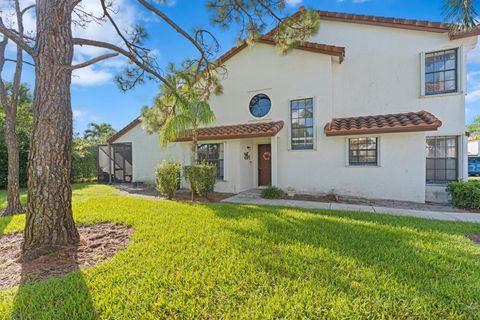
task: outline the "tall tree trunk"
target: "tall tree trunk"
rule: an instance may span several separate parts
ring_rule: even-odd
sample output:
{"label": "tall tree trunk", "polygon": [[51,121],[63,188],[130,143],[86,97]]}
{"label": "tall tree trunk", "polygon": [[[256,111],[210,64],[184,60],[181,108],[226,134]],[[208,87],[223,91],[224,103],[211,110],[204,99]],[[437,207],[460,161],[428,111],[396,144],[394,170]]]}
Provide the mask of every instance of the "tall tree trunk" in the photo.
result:
{"label": "tall tree trunk", "polygon": [[1,215],[5,216],[12,215],[24,212],[20,202],[19,189],[19,158],[18,141],[16,133],[16,109],[8,108],[6,112],[6,119],[5,136],[7,148],[8,160],[8,180],[7,184],[8,204],[7,208]]}
{"label": "tall tree trunk", "polygon": [[28,260],[55,250],[62,246],[79,243],[79,235],[74,223],[71,204],[71,188],[70,183],[72,140],[72,116],[70,87],[71,83],[71,69],[73,53],[73,45],[71,27],[71,17],[74,1],[60,0],[43,0],[37,2],[36,10],[37,24],[37,34],[35,52],[35,76],[36,80],[33,104],[34,121],[33,132],[30,148],[28,171],[28,188],[27,219],[24,234],[25,238],[23,246],[24,259]]}

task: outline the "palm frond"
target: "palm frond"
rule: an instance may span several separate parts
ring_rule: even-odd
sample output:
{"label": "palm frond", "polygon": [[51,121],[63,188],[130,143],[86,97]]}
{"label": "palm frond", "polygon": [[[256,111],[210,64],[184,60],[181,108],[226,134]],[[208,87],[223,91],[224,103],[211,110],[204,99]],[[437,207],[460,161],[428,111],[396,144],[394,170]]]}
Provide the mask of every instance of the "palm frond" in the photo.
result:
{"label": "palm frond", "polygon": [[478,0],[444,0],[444,13],[447,20],[452,23],[452,29],[457,32],[464,31],[469,31],[477,29],[478,21],[478,14],[476,9],[478,6]]}

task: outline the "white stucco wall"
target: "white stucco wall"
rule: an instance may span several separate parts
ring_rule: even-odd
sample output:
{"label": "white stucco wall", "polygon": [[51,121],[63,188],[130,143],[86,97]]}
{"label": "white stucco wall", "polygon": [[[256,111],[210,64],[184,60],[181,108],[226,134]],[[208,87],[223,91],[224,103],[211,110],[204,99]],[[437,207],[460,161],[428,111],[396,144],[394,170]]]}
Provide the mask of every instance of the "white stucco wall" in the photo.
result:
{"label": "white stucco wall", "polygon": [[139,181],[149,183],[155,183],[155,169],[158,163],[164,160],[171,161],[175,161],[184,165],[189,164],[190,160],[190,150],[189,145],[180,143],[174,143],[165,148],[161,148],[159,142],[159,138],[157,134],[151,135],[147,134],[142,128],[140,124],[131,129],[114,142],[116,143],[132,143],[132,155],[133,177],[133,181]]}
{"label": "white stucco wall", "polygon": [[[336,194],[374,198],[417,201],[425,202],[425,135],[461,135],[460,177],[466,177],[466,140],[464,136],[465,113],[464,109],[465,91],[455,94],[427,97],[421,97],[421,53],[463,46],[464,55],[475,45],[476,37],[451,42],[446,35],[345,23],[323,21],[319,33],[310,41],[346,47],[346,59],[341,65],[337,59],[327,55],[295,50],[286,55],[279,55],[274,47],[264,44],[258,44],[242,51],[226,63],[228,72],[222,80],[224,94],[212,98],[210,103],[217,117],[216,125],[236,124],[283,120],[286,127],[274,138],[217,141],[225,144],[225,180],[217,184],[217,191],[238,192],[258,186],[257,144],[273,141],[272,182],[283,188],[292,187],[304,193],[328,193],[334,189]],[[346,137],[326,137],[323,132],[324,125],[334,117],[345,117],[406,112],[427,110],[442,120],[443,125],[438,132],[381,134],[380,139],[380,162],[378,167],[356,168],[347,167]],[[163,159],[186,163],[190,160],[189,143],[175,144],[164,150],[159,149],[157,136],[147,136],[139,125],[117,140],[133,143],[134,181],[153,181],[155,164]],[[289,113],[290,101],[302,98],[314,98],[315,150],[289,151]],[[249,101],[257,93],[267,94],[272,102],[272,109],[264,118],[256,119],[249,114]],[[460,63],[462,88],[466,88],[465,55]],[[243,154],[248,151],[252,159],[245,160]]]}

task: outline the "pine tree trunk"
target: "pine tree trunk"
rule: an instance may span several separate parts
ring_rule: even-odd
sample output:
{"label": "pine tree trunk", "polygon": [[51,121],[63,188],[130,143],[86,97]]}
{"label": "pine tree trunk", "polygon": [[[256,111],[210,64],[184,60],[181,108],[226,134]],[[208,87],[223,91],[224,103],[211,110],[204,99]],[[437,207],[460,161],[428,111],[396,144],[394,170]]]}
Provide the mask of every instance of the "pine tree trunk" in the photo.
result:
{"label": "pine tree trunk", "polygon": [[72,140],[72,117],[70,85],[71,81],[71,69],[73,53],[73,45],[71,27],[72,1],[58,0],[43,0],[37,2],[36,10],[37,24],[37,40],[35,50],[35,91],[33,103],[34,123],[29,157],[28,172],[28,188],[27,219],[24,235],[25,239],[23,247],[24,259],[28,260],[56,250],[60,247],[78,243],[79,235],[74,223],[71,204],[71,188],[70,183]]}
{"label": "pine tree trunk", "polygon": [[8,158],[8,171],[7,194],[8,200],[7,198],[8,205],[5,211],[0,215],[5,216],[13,215],[24,212],[20,202],[19,187],[19,158],[18,141],[16,133],[16,109],[8,108],[6,112],[6,120],[5,135]]}

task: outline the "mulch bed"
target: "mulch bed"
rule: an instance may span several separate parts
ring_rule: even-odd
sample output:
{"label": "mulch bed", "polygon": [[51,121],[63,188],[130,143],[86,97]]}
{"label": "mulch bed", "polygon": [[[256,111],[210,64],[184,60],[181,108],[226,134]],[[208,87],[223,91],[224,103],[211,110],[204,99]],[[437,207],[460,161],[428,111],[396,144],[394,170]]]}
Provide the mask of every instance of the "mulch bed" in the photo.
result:
{"label": "mulch bed", "polygon": [[480,235],[471,235],[470,234],[469,239],[476,244],[479,244],[480,246]]}
{"label": "mulch bed", "polygon": [[[132,186],[128,185],[117,185],[116,187],[124,194],[132,195],[141,198],[155,198],[166,199],[166,197],[162,196],[154,187],[150,186],[138,187],[136,188]],[[214,192],[209,194],[208,198],[197,196],[195,196],[193,202],[208,203],[216,203],[233,196],[235,194],[229,193],[222,193]],[[189,190],[183,189],[179,189],[172,200],[176,201],[191,202],[191,194]]]}
{"label": "mulch bed", "polygon": [[108,224],[96,224],[98,225],[84,226],[78,228],[81,238],[80,243],[76,246],[70,246],[45,256],[40,257],[32,261],[23,263],[19,261],[21,254],[21,246],[23,239],[23,233],[18,233],[0,236],[0,290],[4,290],[20,284],[57,277],[61,277],[71,272],[77,271],[83,268],[93,266],[112,257],[119,251],[125,248],[130,240],[133,229],[118,225]]}

